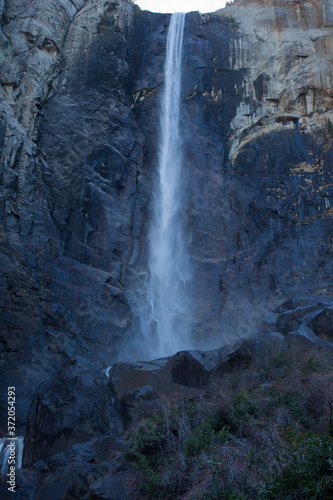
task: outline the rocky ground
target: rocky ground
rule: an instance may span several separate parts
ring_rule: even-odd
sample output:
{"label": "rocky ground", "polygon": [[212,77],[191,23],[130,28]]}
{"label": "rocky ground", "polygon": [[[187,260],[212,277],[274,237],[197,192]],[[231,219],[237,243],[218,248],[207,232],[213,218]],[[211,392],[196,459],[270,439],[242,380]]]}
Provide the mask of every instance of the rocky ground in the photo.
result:
{"label": "rocky ground", "polygon": [[[36,393],[29,412],[24,454],[24,468],[17,473],[17,497],[21,499],[136,499],[147,498],[175,499],[260,498],[265,499],[306,498],[329,498],[333,491],[331,464],[332,459],[333,349],[332,309],[325,303],[313,305],[300,300],[285,305],[275,318],[275,331],[212,351],[183,351],[171,357],[148,362],[118,363],[111,368],[109,378],[81,359],[73,359],[65,365],[53,380],[42,384]],[[6,483],[3,475],[2,494],[6,499]]]}

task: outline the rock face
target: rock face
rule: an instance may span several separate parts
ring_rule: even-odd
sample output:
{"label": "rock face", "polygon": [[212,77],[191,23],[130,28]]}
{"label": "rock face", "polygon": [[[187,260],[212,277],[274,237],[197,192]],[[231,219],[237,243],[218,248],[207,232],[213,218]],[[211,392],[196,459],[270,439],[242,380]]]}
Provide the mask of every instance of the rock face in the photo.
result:
{"label": "rock face", "polygon": [[189,214],[193,238],[192,251],[201,287],[195,290],[199,321],[197,325],[198,333],[218,328],[226,334],[231,331],[242,337],[250,332],[262,304],[269,299],[276,303],[280,298],[301,293],[306,289],[309,293],[326,294],[330,286],[331,212],[329,199],[332,195],[331,174],[332,156],[331,143],[332,97],[330,92],[332,75],[332,51],[325,43],[331,44],[331,29],[322,15],[323,4],[258,3],[236,2],[216,14],[201,16],[189,15],[185,68],[185,126],[188,138],[186,154],[190,183],[191,208]]}
{"label": "rock face", "polygon": [[66,450],[74,444],[87,441],[98,435],[109,435],[116,438],[124,428],[124,422],[120,405],[116,400],[112,383],[92,365],[80,359],[73,359],[66,363],[56,376],[39,387],[33,398],[28,417],[23,464],[31,464],[42,458],[46,458]]}
{"label": "rock face", "polygon": [[[41,382],[52,379],[75,357],[83,357],[104,368],[117,360],[144,357],[145,347],[140,344],[139,310],[146,277],[146,241],[157,155],[160,92],[162,87],[166,37],[170,16],[143,12],[130,1],[74,0],[31,1],[24,5],[16,0],[0,1],[2,16],[0,36],[0,104],[1,202],[0,222],[1,244],[1,379],[4,385],[17,386],[17,429],[23,432],[32,398]],[[255,333],[259,327],[272,332],[277,328],[272,319],[262,320],[268,309],[278,314],[280,304],[294,297],[315,297],[316,304],[327,301],[324,309],[331,309],[332,193],[333,136],[332,65],[333,8],[329,0],[295,3],[281,0],[262,3],[237,1],[214,14],[189,13],[185,20],[183,73],[184,189],[188,195],[184,214],[191,243],[190,254],[194,272],[190,293],[193,305],[194,344],[200,348],[212,347]],[[329,337],[326,316],[310,320],[324,331],[322,338]],[[286,324],[291,332],[299,318],[294,315]],[[6,401],[2,401],[1,419],[5,418]]]}

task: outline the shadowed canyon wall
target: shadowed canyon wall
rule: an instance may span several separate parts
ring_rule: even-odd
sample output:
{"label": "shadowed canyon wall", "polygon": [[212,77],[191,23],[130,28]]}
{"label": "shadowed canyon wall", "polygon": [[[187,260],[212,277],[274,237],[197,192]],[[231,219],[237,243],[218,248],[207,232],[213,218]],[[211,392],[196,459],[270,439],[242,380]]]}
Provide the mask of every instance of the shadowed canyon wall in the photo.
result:
{"label": "shadowed canyon wall", "polygon": [[[33,394],[42,380],[51,378],[72,356],[82,356],[104,368],[120,358],[144,356],[145,346],[140,345],[138,310],[146,280],[147,239],[153,183],[156,169],[160,103],[169,15],[144,12],[130,2],[119,0],[112,2],[83,0],[1,1],[0,63],[1,239],[1,367],[3,384],[18,386],[18,427],[24,424]],[[261,3],[238,1],[215,14],[190,13],[186,16],[183,63],[182,118],[186,203],[184,210],[193,267],[191,294],[194,306],[194,346],[221,345],[270,326],[262,317],[295,295],[321,300],[331,294],[332,246],[333,85],[333,8],[330,1],[304,2],[273,1]]]}

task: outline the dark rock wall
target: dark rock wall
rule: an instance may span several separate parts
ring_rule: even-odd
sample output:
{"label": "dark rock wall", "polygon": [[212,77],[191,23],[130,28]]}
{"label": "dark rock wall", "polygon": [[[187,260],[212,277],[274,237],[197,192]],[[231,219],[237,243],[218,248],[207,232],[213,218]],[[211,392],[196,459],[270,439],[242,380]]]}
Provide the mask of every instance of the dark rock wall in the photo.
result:
{"label": "dark rock wall", "polygon": [[[43,380],[53,377],[68,360],[80,354],[103,367],[114,362],[120,349],[124,358],[126,344],[140,337],[137,314],[144,287],[147,255],[146,242],[157,157],[160,94],[162,89],[166,39],[170,16],[139,11],[129,2],[110,3],[83,1],[75,9],[71,3],[52,2],[52,12],[35,20],[39,2],[30,2],[25,18],[19,12],[15,1],[5,4],[9,22],[2,27],[1,41],[5,56],[2,77],[0,144],[2,148],[1,201],[1,286],[2,306],[1,337],[3,384],[18,386],[18,427],[23,426],[33,394]],[[288,95],[277,92],[280,71],[286,73],[291,89],[298,76],[292,62],[307,55],[292,52],[278,53],[279,36],[284,37],[286,4],[276,19],[282,21],[273,33],[276,43],[267,42],[259,25],[257,48],[247,30],[247,9],[272,17],[264,5],[239,3],[214,15],[187,14],[184,38],[183,84],[184,178],[186,228],[191,243],[189,249],[193,266],[193,278],[189,293],[192,297],[195,341],[199,347],[223,343],[256,332],[264,311],[295,295],[327,296],[331,289],[331,174],[333,161],[329,123],[331,100],[326,82],[316,92],[322,108],[318,116],[300,110],[301,101],[314,103],[310,90],[297,91],[292,105]],[[315,55],[330,68],[333,53],[320,17],[321,43]],[[276,58],[277,72],[270,74],[261,69],[264,59]],[[301,16],[292,10],[296,40]],[[311,70],[300,69],[309,80],[317,70],[314,62]],[[258,50],[258,63],[252,62],[253,50]],[[144,357],[144,346],[135,355]]]}
{"label": "dark rock wall", "polygon": [[131,314],[127,299],[123,292],[125,268],[135,256],[133,225],[137,203],[137,178],[142,168],[143,139],[130,108],[131,98],[126,92],[128,73],[126,40],[123,35],[114,31],[114,26],[100,26],[88,51],[84,52],[75,66],[71,66],[57,80],[55,93],[46,106],[40,129],[41,137],[40,146],[43,157],[45,181],[48,191],[48,203],[63,249],[50,269],[49,260],[45,264],[51,287],[63,303],[72,308],[77,318],[78,327],[83,333],[95,357],[108,361],[116,340],[130,326]]}
{"label": "dark rock wall", "polygon": [[243,42],[235,18],[215,15],[201,17],[194,13],[189,15],[186,33],[184,71],[184,106],[185,160],[188,176],[184,189],[189,189],[188,225],[192,238],[191,251],[194,263],[194,290],[197,319],[195,330],[198,335],[215,333],[221,338],[243,336],[256,330],[262,309],[278,303],[283,297],[306,293],[324,295],[331,290],[332,215],[330,205],[332,198],[332,140],[327,125],[313,133],[301,125],[301,120],[277,117],[274,124],[265,126],[265,116],[256,125],[260,132],[251,136],[253,129],[242,131],[244,142],[237,155],[233,154],[235,139],[234,124],[242,107],[247,107],[246,114],[254,116],[266,100],[263,96],[265,79],[263,73],[255,79],[249,93],[250,68],[246,67],[247,46],[243,49],[241,67],[232,48]]}

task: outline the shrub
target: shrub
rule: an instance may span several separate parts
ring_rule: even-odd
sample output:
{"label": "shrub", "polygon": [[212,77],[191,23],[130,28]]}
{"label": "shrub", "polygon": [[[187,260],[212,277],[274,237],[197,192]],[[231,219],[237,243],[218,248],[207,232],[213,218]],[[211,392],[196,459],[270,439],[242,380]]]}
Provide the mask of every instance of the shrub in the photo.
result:
{"label": "shrub", "polygon": [[286,351],[282,350],[275,356],[271,357],[269,364],[269,367],[273,369],[274,368],[282,368],[290,365],[291,363],[291,357],[289,353]]}
{"label": "shrub", "polygon": [[266,485],[261,491],[261,498],[275,500],[291,498],[300,499],[326,499],[333,498],[333,439],[329,434],[317,435],[313,433],[303,433],[296,435],[295,428],[291,428],[285,436],[285,448],[284,459],[285,463],[281,473],[277,473],[276,470],[271,470],[271,476],[268,480]]}
{"label": "shrub", "polygon": [[333,498],[333,425],[328,403],[332,397],[332,374],[325,364],[330,357],[320,359],[316,350],[311,356],[308,352],[283,353],[272,359],[272,366],[291,366],[284,379],[270,382],[251,391],[236,390],[230,377],[224,385],[200,397],[181,402],[165,400],[165,408],[160,415],[146,419],[133,427],[128,455],[136,469],[134,476],[137,498],[158,499],[210,500],[221,499],[240,500],[244,498],[260,500],[323,500]]}
{"label": "shrub", "polygon": [[309,356],[304,363],[302,367],[302,370],[306,373],[308,373],[320,371],[321,367],[321,363],[317,360],[311,355],[309,355]]}
{"label": "shrub", "polygon": [[213,437],[214,431],[210,422],[204,421],[203,423],[194,429],[192,436],[188,438],[185,444],[185,448],[186,452],[189,456],[194,456],[201,452],[203,448],[204,449],[210,446]]}
{"label": "shrub", "polygon": [[232,397],[230,402],[224,410],[224,413],[222,418],[224,422],[230,429],[230,431],[238,435],[243,435],[243,429],[246,424],[255,423],[259,417],[263,415],[264,409],[260,404],[260,401],[258,400],[256,391],[249,392],[243,389],[238,393]]}
{"label": "shrub", "polygon": [[163,450],[163,446],[165,442],[165,434],[164,430],[165,424],[165,420],[162,414],[157,415],[159,416],[150,417],[138,425],[131,435],[131,445],[127,453],[127,457],[134,462],[144,464],[143,458],[158,454]]}
{"label": "shrub", "polygon": [[213,480],[210,484],[208,488],[205,489],[199,494],[195,497],[195,500],[217,500],[221,499],[226,500],[244,500],[245,496],[241,495],[236,491],[232,489],[226,488],[224,486],[221,482],[217,480]]}
{"label": "shrub", "polygon": [[203,450],[209,448],[214,444],[223,444],[227,439],[229,432],[229,427],[226,425],[220,429],[214,430],[214,422],[210,418],[203,421],[203,423],[196,427],[193,432],[192,436],[188,438],[185,444],[185,449],[186,453],[190,456],[194,456],[198,454]]}

